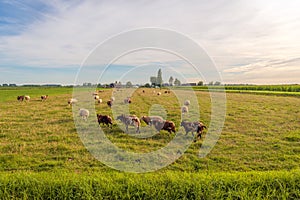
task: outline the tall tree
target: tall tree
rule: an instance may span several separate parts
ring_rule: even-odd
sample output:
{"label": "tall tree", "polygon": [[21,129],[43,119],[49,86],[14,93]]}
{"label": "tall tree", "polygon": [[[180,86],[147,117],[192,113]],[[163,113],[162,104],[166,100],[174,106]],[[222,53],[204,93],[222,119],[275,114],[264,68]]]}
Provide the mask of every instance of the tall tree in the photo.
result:
{"label": "tall tree", "polygon": [[199,86],[203,86],[203,81],[199,81],[197,85]]}
{"label": "tall tree", "polygon": [[160,68],[158,71],[157,78],[156,82],[157,80],[157,84],[160,88],[161,87],[163,82],[162,77],[162,72]]}
{"label": "tall tree", "polygon": [[171,75],[169,79],[169,85],[172,86],[173,84],[174,79]]}
{"label": "tall tree", "polygon": [[131,88],[132,86],[131,80],[130,82],[129,80],[126,84],[127,89],[128,88]]}

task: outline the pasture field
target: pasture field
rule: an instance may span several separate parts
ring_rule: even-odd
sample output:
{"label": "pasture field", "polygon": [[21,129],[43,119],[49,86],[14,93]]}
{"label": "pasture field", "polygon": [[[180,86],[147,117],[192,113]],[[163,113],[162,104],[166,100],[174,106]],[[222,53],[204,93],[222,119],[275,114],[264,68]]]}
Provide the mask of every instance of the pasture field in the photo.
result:
{"label": "pasture field", "polygon": [[[227,85],[225,86],[210,86],[211,89],[217,89],[215,90],[221,89],[225,89],[227,94],[228,93],[244,93],[251,94],[266,95],[287,96],[293,96],[300,97],[300,85],[233,85],[229,86]],[[194,90],[202,91],[206,91],[208,90],[208,86],[193,86]]]}
{"label": "pasture field", "polygon": [[[300,98],[291,96],[277,96],[231,93],[227,93],[227,109],[224,127],[221,135],[216,145],[206,158],[198,158],[198,152],[203,140],[192,143],[186,152],[174,163],[154,173],[140,174],[122,173],[108,167],[96,160],[87,150],[82,143],[76,131],[71,108],[67,104],[68,99],[72,97],[72,88],[24,88],[20,87],[12,90],[0,89],[0,174],[0,197],[27,198],[35,194],[41,199],[47,196],[56,197],[71,194],[79,199],[80,194],[87,194],[87,198],[100,197],[117,199],[121,198],[152,199],[154,194],[165,196],[169,199],[182,199],[186,198],[211,199],[219,198],[242,199],[264,198],[269,199],[284,197],[300,199],[300,179],[299,169],[300,158]],[[180,116],[180,105],[173,94],[165,94],[162,89],[162,95],[158,96],[150,89],[146,89],[144,94],[141,89],[137,89],[132,96],[133,103],[129,106],[130,112],[138,116],[147,115],[153,104],[163,105],[169,120],[174,121],[179,130]],[[102,126],[108,138],[116,145],[127,150],[144,153],[158,149],[166,145],[173,138],[165,130],[150,138],[138,139],[123,132],[115,123],[112,129]],[[200,120],[209,126],[211,113],[211,106],[209,93],[205,91],[196,91],[200,109]],[[98,114],[111,114],[111,110],[105,103],[112,94],[112,90],[106,90],[98,95],[105,101],[101,104],[94,104]],[[30,102],[18,102],[15,97],[27,94],[31,96]],[[49,98],[44,103],[40,99],[40,95],[49,94]],[[155,190],[153,184],[162,185]],[[98,193],[94,194],[93,189],[97,189]],[[34,187],[38,188],[36,192]]]}

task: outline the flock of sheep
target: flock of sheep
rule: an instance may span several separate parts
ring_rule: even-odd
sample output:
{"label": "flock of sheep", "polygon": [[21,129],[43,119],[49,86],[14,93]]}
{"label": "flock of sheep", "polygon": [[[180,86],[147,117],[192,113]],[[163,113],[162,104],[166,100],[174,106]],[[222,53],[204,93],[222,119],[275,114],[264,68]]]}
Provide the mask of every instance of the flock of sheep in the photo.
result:
{"label": "flock of sheep", "polygon": [[[140,133],[141,121],[143,121],[149,126],[153,126],[158,132],[161,130],[166,130],[171,134],[176,132],[176,127],[174,121],[165,120],[159,116],[143,116],[139,118],[135,115],[127,115],[123,114],[116,117],[116,119],[120,121],[124,124],[126,128],[126,132],[128,132],[128,126],[134,126],[136,129],[136,133]],[[181,127],[182,125],[187,135],[190,131],[194,136],[194,132],[197,133],[196,137],[201,139],[203,131],[206,127],[203,123],[198,121],[194,122],[182,121],[180,125]],[[98,124],[105,124],[112,129],[113,121],[111,116],[105,115],[97,114]],[[181,108],[181,112],[184,114],[189,112],[188,108],[191,104],[190,100],[184,100],[184,104]],[[82,108],[79,111],[79,116],[86,120],[89,116],[89,110]],[[30,96],[26,95],[16,97],[18,101],[30,101]],[[93,92],[93,97],[96,102],[101,103],[104,101],[99,97],[98,92]],[[116,98],[112,97],[106,102],[109,107],[113,107],[112,106]],[[68,99],[68,105],[70,106],[78,102],[78,100],[74,98]],[[129,104],[133,102],[130,97],[124,98],[124,104]],[[48,95],[41,95],[41,101],[44,101],[48,99]],[[163,94],[161,92],[157,92],[158,96]],[[165,93],[170,93],[170,91],[165,91]],[[142,91],[145,93],[145,90]]]}
{"label": "flock of sheep", "polygon": [[[21,96],[17,96],[17,100],[20,101],[26,101],[26,102],[30,101],[30,96],[28,95],[23,95]],[[45,101],[48,97],[48,95],[42,95],[41,98],[42,101]]]}
{"label": "flock of sheep", "polygon": [[[115,119],[121,121],[125,126],[127,133],[129,126],[134,126],[136,133],[140,133],[141,121],[144,121],[148,126],[152,126],[158,131],[163,130],[167,131],[171,134],[176,132],[176,126],[173,121],[165,120],[159,116],[143,116],[139,118],[135,115],[129,115],[121,114]],[[203,131],[206,127],[202,122],[198,121],[194,122],[182,121],[180,125],[181,127],[182,125],[187,135],[190,131],[194,136],[194,132],[197,133],[195,141],[199,138],[201,139]],[[111,116],[105,115],[97,114],[98,124],[105,124],[112,129],[113,120]],[[189,112],[188,109],[191,103],[190,100],[184,100],[184,104],[181,108],[181,112],[184,114]],[[89,116],[89,110],[82,108],[79,111],[79,116],[86,120]],[[101,103],[104,101],[99,97],[97,92],[95,92],[92,94],[96,102]],[[107,105],[111,108],[116,98],[112,97],[107,101]],[[133,102],[130,97],[124,98],[124,104],[129,104]],[[77,99],[70,99],[68,102],[69,106],[77,102]],[[161,95],[161,92],[158,92],[157,95]],[[145,93],[145,90],[142,91]],[[169,92],[164,93],[170,93]]]}

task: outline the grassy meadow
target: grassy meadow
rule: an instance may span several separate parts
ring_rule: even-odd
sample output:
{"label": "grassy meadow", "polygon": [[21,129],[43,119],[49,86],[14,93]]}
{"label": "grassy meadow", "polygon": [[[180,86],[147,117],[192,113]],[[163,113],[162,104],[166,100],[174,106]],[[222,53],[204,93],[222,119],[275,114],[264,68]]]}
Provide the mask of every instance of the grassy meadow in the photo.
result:
{"label": "grassy meadow", "polygon": [[[12,89],[0,88],[0,199],[31,198],[43,199],[48,197],[64,199],[70,197],[92,199],[154,199],[222,199],[269,199],[300,198],[300,167],[300,96],[259,95],[242,93],[226,93],[226,118],[222,133],[215,147],[204,159],[197,156],[203,139],[191,144],[187,151],[174,163],[154,173],[138,174],[120,172],[106,166],[94,158],[85,147],[77,134],[73,119],[72,108],[68,106],[67,102],[72,96],[72,88],[33,88],[20,87]],[[173,93],[165,94],[163,89],[161,96],[157,96],[152,89],[137,89],[132,95],[132,103],[129,107],[129,112],[138,116],[148,115],[153,105],[162,105],[168,119],[174,121],[178,130],[180,122],[180,105]],[[106,135],[115,145],[127,150],[144,153],[153,151],[164,147],[174,136],[165,131],[148,138],[139,139],[123,132],[117,124],[121,124],[115,120],[112,129],[102,126]],[[200,109],[200,120],[209,126],[211,114],[211,100],[208,91],[196,91],[196,95]],[[112,111],[105,103],[113,93],[112,89],[107,89],[98,95],[104,100],[102,104],[94,103],[97,113],[112,115]],[[18,102],[15,98],[19,95],[31,95],[30,102]],[[49,98],[42,103],[39,96],[49,94]],[[147,126],[142,122],[143,127]]]}

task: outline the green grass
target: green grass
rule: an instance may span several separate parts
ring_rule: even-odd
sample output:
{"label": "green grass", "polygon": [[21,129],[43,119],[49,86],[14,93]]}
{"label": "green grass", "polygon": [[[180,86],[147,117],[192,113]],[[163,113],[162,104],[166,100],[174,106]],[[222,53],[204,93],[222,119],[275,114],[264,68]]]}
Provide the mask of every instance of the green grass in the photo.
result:
{"label": "green grass", "polygon": [[[227,86],[209,86],[211,90],[226,90],[226,93],[244,93],[262,95],[266,95],[287,96],[291,96],[300,97],[300,85],[237,85],[229,86],[225,85]],[[194,86],[193,89],[199,91],[208,91],[208,86]]]}
{"label": "green grass", "polygon": [[[72,92],[72,88],[64,87],[0,87],[1,96],[0,101],[1,102],[12,101],[17,99],[17,96],[25,95],[29,95],[31,98],[31,100],[35,100],[40,100],[40,96],[45,95],[50,95],[50,96],[62,94],[70,93]],[[32,99],[32,95],[34,98]]]}
{"label": "green grass", "polygon": [[206,174],[204,173],[195,173],[173,172],[169,171],[165,173],[135,174],[114,172],[86,173],[76,173],[72,174],[63,172],[39,173],[28,173],[24,172],[11,174],[5,173],[0,175],[0,199],[150,199],[168,199],[172,200],[177,199],[300,199],[300,171],[262,172],[217,173]]}
{"label": "green grass", "polygon": [[227,90],[238,90],[245,91],[243,90],[258,91],[270,91],[289,92],[300,92],[300,85],[296,84],[292,85],[234,85],[216,86],[195,86],[192,88],[196,89],[200,89],[207,90],[208,88],[209,87],[218,89],[219,88],[224,88]]}
{"label": "green grass", "polygon": [[[55,195],[63,197],[70,195],[76,199],[80,193],[86,193],[87,197],[109,197],[137,198],[140,194],[142,199],[150,199],[154,194],[165,195],[170,199],[178,197],[193,198],[194,196],[185,197],[184,195],[195,195],[199,199],[229,198],[236,199],[240,196],[244,199],[256,199],[276,199],[275,195],[283,195],[282,198],[286,197],[299,198],[299,174],[300,152],[300,98],[288,96],[259,95],[235,93],[227,93],[227,110],[225,124],[221,135],[216,145],[206,158],[198,158],[198,152],[203,140],[193,143],[183,155],[177,161],[165,168],[153,173],[138,175],[117,172],[98,161],[89,153],[82,143],[75,129],[72,113],[72,108],[67,105],[67,101],[72,95],[72,88],[18,88],[12,90],[0,89],[1,100],[0,105],[0,198],[6,199],[15,198],[29,198],[36,193],[38,198]],[[163,106],[169,119],[174,121],[178,125],[180,120],[179,113],[179,105],[173,93],[159,96],[153,93],[152,89],[147,89],[144,95],[139,88],[132,96],[133,103],[129,106],[130,112],[139,116],[146,115],[153,104],[159,104]],[[135,152],[149,152],[165,146],[173,137],[164,131],[152,137],[144,139],[138,139],[122,132],[114,120],[113,130],[103,127],[108,138],[115,144],[121,148]],[[201,120],[209,127],[211,112],[211,105],[209,93],[204,91],[196,91],[199,103]],[[113,91],[106,90],[99,96],[104,99],[104,104],[95,104],[97,113],[107,114],[111,115],[111,111],[105,103],[110,97]],[[31,102],[18,102],[15,96],[26,94],[31,96]],[[44,102],[40,101],[40,96],[48,93],[49,99]],[[166,188],[154,189],[156,184]],[[190,93],[186,91],[187,98]]]}

